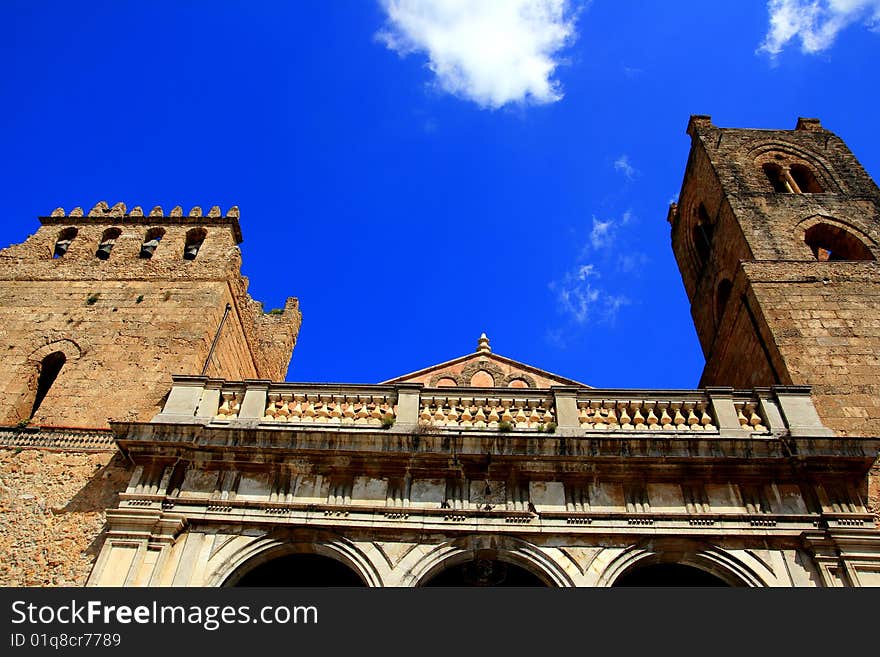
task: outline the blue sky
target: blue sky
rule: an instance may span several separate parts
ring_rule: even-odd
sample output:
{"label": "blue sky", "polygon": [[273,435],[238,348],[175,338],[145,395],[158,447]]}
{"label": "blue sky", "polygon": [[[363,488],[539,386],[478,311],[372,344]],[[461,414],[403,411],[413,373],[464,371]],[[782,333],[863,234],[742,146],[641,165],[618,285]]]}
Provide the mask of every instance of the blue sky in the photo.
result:
{"label": "blue sky", "polygon": [[690,113],[710,114],[717,126],[792,129],[798,116],[815,116],[844,139],[872,176],[880,174],[877,128],[880,0],[616,2],[410,0],[271,3],[211,2],[50,2],[5,0],[0,6],[0,55],[6,64],[0,82],[4,199],[0,245],[19,242],[37,229],[37,215],[105,201],[143,207],[241,206],[243,266],[253,296],[270,308],[282,306],[286,296],[298,296],[304,317],[288,380],[376,382],[472,351],[484,330],[499,353],[599,387],[696,387],[704,363],[670,245],[666,210],[679,191],[690,142],[684,132]]}

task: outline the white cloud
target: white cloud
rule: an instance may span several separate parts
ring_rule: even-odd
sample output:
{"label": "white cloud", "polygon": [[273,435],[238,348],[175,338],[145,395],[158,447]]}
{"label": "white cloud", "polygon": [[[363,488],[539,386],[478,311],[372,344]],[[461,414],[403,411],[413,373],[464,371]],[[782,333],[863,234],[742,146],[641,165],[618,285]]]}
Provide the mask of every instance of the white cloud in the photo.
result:
{"label": "white cloud", "polygon": [[600,321],[611,322],[615,319],[621,307],[629,304],[629,299],[622,295],[612,294],[595,284],[595,279],[601,276],[593,264],[585,264],[577,267],[565,275],[561,281],[554,281],[549,284],[549,288],[556,293],[559,310],[570,317],[577,324],[582,325],[595,318]]}
{"label": "white cloud", "polygon": [[439,86],[447,92],[472,100],[482,107],[497,108],[512,102],[551,103],[562,99],[561,85],[551,77],[560,63],[559,51],[576,39],[575,14],[568,0],[379,0],[387,14],[386,25],[375,37],[402,56],[417,52],[427,53],[428,66],[436,75]]}
{"label": "white cloud", "polygon": [[617,270],[623,273],[639,273],[648,262],[648,258],[644,253],[638,252],[631,252],[619,256],[617,262]]}
{"label": "white cloud", "polygon": [[772,57],[779,54],[788,42],[796,38],[800,40],[802,52],[812,54],[828,49],[842,30],[853,23],[861,22],[875,29],[880,23],[880,0],[770,0],[767,5],[770,16],[769,29],[764,41],[757,51],[769,53]]}
{"label": "white cloud", "polygon": [[600,249],[606,246],[612,245],[617,236],[617,229],[621,226],[626,226],[632,219],[632,213],[629,211],[625,211],[619,220],[609,219],[605,221],[598,219],[594,216],[592,219],[592,228],[590,232],[590,242],[582,254],[582,258],[588,250],[590,245],[595,249]]}
{"label": "white cloud", "polygon": [[614,169],[624,175],[628,180],[632,180],[638,172],[630,163],[628,155],[622,154],[614,163]]}
{"label": "white cloud", "polygon": [[612,236],[612,231],[614,224],[614,220],[601,221],[594,217],[592,218],[592,229],[590,235],[590,241],[594,249],[598,249],[610,244]]}

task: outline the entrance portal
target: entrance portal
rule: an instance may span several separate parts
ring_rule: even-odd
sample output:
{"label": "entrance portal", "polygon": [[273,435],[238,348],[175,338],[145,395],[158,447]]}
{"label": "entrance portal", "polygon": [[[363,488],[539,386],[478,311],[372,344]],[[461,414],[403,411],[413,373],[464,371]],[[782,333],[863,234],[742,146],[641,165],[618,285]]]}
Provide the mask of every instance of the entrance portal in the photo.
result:
{"label": "entrance portal", "polygon": [[430,579],[424,586],[429,587],[542,587],[546,585],[541,579],[522,567],[506,562],[495,559],[476,559],[458,565],[449,567]]}
{"label": "entrance portal", "polygon": [[612,586],[617,587],[724,587],[730,585],[719,577],[695,567],[674,563],[658,563],[635,568],[625,573],[616,580]]}
{"label": "entrance portal", "polygon": [[360,587],[365,585],[359,576],[346,565],[334,559],[316,554],[304,553],[300,554],[290,554],[276,558],[261,564],[248,571],[235,582],[234,586],[247,587]]}

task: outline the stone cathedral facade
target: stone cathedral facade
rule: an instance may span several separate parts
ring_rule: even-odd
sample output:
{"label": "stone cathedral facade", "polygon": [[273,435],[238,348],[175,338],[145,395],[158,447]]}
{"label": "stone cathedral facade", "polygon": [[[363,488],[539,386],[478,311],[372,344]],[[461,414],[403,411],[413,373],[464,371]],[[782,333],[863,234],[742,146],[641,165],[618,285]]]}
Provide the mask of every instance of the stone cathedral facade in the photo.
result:
{"label": "stone cathedral facade", "polygon": [[240,266],[238,210],[144,210],[100,203],[88,212],[55,210],[28,240],[0,251],[0,496],[2,509],[0,583],[7,585],[192,586],[273,585],[465,586],[622,586],[627,585],[880,586],[877,463],[880,435],[880,191],[841,139],[813,119],[799,119],[794,130],[719,129],[705,116],[692,116],[688,128],[692,143],[678,204],[669,208],[670,235],[707,363],[698,390],[599,389],[498,354],[484,334],[466,355],[373,385],[283,383],[301,320],[296,299],[270,314],[249,297]]}

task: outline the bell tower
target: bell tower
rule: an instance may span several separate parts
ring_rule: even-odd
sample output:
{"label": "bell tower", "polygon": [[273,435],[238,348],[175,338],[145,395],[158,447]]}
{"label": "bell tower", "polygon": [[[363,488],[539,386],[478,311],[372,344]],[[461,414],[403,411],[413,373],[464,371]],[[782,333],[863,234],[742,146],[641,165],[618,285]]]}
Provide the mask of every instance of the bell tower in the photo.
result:
{"label": "bell tower", "polygon": [[748,387],[777,385],[811,385],[816,407],[824,423],[842,435],[880,435],[880,190],[842,140],[814,119],[799,118],[794,130],[770,130],[718,128],[708,116],[692,116],[687,129],[692,143],[678,204],[671,205],[668,217],[672,227],[672,245],[690,302],[692,314],[706,362],[700,385]]}
{"label": "bell tower", "polygon": [[233,206],[224,217],[217,206],[204,215],[198,206],[185,215],[179,205],[167,214],[159,206],[146,214],[139,206],[128,210],[121,202],[111,207],[102,201],[86,214],[78,207],[68,213],[60,208],[40,219],[40,228],[24,242],[0,251],[0,426],[30,425],[79,428],[106,428],[109,420],[145,420],[157,413],[171,384],[172,373],[243,379],[284,379],[301,321],[297,300],[291,297],[284,308],[267,313],[247,293],[248,280],[241,275],[239,209]]}

